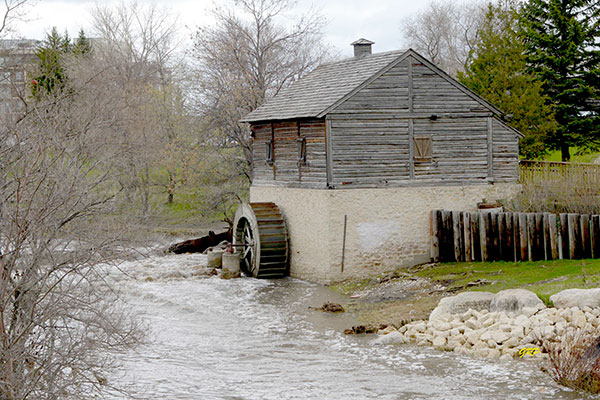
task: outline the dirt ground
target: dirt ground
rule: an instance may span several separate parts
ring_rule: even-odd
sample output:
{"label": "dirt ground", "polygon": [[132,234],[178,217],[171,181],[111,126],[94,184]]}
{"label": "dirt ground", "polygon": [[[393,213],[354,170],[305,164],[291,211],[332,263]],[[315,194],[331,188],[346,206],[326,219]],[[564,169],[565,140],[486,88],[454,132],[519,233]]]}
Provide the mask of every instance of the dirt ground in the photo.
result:
{"label": "dirt ground", "polygon": [[433,283],[426,279],[416,277],[396,271],[392,273],[368,280],[356,281],[345,281],[329,286],[334,290],[348,295],[350,300],[346,306],[347,310],[356,314],[358,322],[365,325],[392,325],[399,327],[412,320],[427,319],[431,311],[435,308],[442,297],[449,295],[443,286]]}

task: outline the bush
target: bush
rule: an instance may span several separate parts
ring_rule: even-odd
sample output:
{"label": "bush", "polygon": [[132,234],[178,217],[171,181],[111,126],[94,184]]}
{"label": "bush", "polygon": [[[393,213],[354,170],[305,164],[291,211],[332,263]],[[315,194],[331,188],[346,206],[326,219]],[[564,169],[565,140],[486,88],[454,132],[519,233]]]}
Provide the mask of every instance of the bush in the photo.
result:
{"label": "bush", "polygon": [[600,350],[598,346],[600,343],[600,337],[591,336],[582,330],[568,331],[562,337],[560,342],[555,342],[546,340],[542,340],[542,351],[548,353],[548,366],[544,370],[559,384],[573,389],[597,394],[600,393]]}

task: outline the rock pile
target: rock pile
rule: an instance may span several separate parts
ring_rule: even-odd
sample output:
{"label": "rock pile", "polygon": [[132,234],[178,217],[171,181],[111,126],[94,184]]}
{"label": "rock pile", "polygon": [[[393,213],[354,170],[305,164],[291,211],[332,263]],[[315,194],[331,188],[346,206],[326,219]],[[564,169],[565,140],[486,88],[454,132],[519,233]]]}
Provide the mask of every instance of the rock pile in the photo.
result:
{"label": "rock pile", "polygon": [[[418,345],[431,346],[441,350],[492,358],[509,359],[523,355],[522,349],[538,348],[542,341],[558,342],[567,331],[580,329],[590,334],[597,334],[600,323],[600,309],[588,306],[564,308],[546,308],[542,301],[533,293],[522,289],[502,291],[496,294],[488,293],[463,293],[440,301],[440,305],[431,314],[429,321],[414,321],[399,328],[389,327],[379,332],[378,343],[414,343]],[[464,310],[463,302],[480,309],[471,308]]]}

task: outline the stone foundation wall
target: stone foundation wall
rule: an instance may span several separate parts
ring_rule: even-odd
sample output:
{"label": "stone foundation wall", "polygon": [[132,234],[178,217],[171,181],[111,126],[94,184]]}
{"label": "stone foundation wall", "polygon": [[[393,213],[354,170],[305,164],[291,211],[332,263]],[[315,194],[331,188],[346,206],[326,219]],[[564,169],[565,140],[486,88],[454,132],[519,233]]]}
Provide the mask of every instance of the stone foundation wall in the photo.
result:
{"label": "stone foundation wall", "polygon": [[[401,266],[408,266],[430,261],[429,219],[431,210],[438,209],[465,211],[476,211],[476,203],[485,199],[489,201],[510,198],[519,188],[519,184],[505,183],[503,184],[462,186],[390,188],[333,190],[268,187],[250,187],[250,202],[272,201],[280,207],[287,224],[290,240],[290,272],[292,276],[315,282],[327,283],[353,277],[366,277]],[[347,215],[347,221],[344,271],[341,270],[344,215]]]}

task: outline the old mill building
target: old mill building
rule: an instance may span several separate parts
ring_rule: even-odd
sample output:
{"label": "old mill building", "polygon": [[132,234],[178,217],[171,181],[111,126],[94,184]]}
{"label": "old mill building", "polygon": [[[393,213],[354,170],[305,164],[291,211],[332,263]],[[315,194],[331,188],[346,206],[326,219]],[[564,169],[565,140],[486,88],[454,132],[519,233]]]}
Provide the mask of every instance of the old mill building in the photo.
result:
{"label": "old mill building", "polygon": [[509,198],[518,188],[518,141],[521,134],[501,120],[502,112],[455,80],[412,49],[372,54],[370,41],[361,39],[353,43],[354,57],[321,65],[244,118],[250,124],[253,137],[253,180],[250,190],[250,203],[272,202],[278,207],[285,223],[289,240],[288,257],[291,276],[318,282],[329,282],[351,277],[369,276],[401,266],[430,261],[429,226],[430,211],[434,209],[475,210],[477,202]]}

